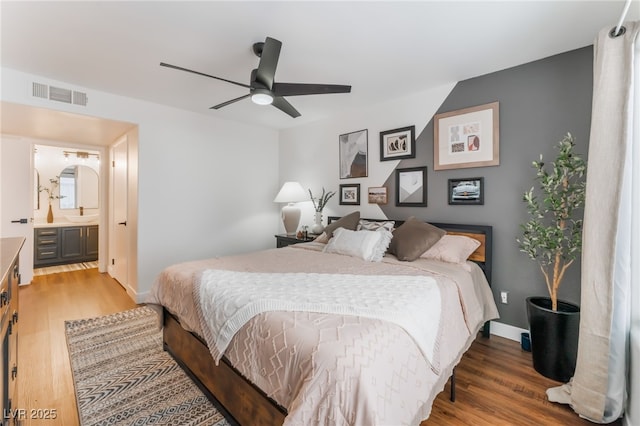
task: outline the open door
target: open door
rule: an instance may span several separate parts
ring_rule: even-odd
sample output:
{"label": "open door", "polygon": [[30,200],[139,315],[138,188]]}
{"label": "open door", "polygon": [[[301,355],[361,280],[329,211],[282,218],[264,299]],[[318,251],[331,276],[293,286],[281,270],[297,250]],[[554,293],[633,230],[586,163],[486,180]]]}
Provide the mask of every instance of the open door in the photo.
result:
{"label": "open door", "polygon": [[21,279],[22,284],[31,283],[33,276],[33,252],[34,248],[33,225],[34,192],[33,173],[33,148],[30,142],[18,137],[8,136],[2,136],[0,148],[0,201],[1,205],[0,220],[0,237],[25,237],[25,242],[19,256]]}
{"label": "open door", "polygon": [[109,274],[127,289],[129,283],[127,282],[128,272],[129,248],[127,221],[128,166],[127,162],[128,154],[128,138],[125,136],[114,144],[111,151],[112,164],[111,165],[112,207],[112,213],[110,219],[110,229],[112,229],[112,242],[110,251]]}

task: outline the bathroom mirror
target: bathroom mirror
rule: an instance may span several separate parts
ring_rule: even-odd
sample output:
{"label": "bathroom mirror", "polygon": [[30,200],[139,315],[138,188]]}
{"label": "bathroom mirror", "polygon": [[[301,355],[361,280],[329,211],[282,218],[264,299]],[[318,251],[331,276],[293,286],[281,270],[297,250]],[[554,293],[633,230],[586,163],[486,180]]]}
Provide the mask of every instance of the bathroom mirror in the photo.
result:
{"label": "bathroom mirror", "polygon": [[76,209],[80,207],[87,208],[99,208],[99,192],[98,175],[96,171],[88,166],[78,165],[73,165],[65,168],[60,174],[60,209]]}

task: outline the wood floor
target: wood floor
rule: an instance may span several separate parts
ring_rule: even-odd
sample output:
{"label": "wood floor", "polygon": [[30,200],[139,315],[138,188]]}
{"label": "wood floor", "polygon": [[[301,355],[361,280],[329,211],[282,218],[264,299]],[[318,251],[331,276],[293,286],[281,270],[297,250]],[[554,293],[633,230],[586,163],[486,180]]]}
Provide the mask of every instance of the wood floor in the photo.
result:
{"label": "wood floor", "polygon": [[[34,277],[32,284],[20,287],[19,293],[18,354],[19,363],[18,386],[18,401],[13,406],[20,409],[26,409],[26,418],[22,425],[72,426],[78,424],[77,408],[64,331],[64,321],[99,316],[134,308],[136,304],[131,300],[121,286],[107,275],[98,273],[96,268]],[[29,419],[31,409],[56,410],[56,419]]]}
{"label": "wood floor", "polygon": [[[118,283],[105,274],[100,274],[94,269],[34,277],[33,284],[20,288],[19,355],[19,390],[16,408],[31,409],[55,409],[57,418],[53,420],[25,420],[22,425],[70,426],[79,424],[64,332],[64,321],[108,314],[136,307]],[[568,407],[548,402],[544,390],[558,384],[541,376],[531,368],[531,354],[521,350],[517,342],[493,336],[489,339],[478,337],[457,368],[456,403],[449,402],[449,384],[436,400],[430,417],[420,426],[459,425],[489,426],[502,425],[593,425],[577,416]],[[613,425],[622,425],[620,420]]]}

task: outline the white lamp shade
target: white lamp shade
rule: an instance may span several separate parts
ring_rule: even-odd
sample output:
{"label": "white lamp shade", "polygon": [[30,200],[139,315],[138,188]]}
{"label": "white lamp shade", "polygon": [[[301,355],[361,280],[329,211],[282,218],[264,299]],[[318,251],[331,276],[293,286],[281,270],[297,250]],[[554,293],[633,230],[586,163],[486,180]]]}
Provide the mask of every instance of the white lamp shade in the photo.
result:
{"label": "white lamp shade", "polygon": [[297,182],[285,182],[284,184],[276,196],[273,202],[280,203],[291,203],[303,201],[307,200],[308,196],[301,185]]}
{"label": "white lamp shade", "polygon": [[290,203],[282,208],[281,215],[287,236],[296,234],[301,214],[300,209],[292,203],[303,201],[307,199],[307,195],[301,185],[297,182],[285,182],[281,189],[273,201],[279,203]]}

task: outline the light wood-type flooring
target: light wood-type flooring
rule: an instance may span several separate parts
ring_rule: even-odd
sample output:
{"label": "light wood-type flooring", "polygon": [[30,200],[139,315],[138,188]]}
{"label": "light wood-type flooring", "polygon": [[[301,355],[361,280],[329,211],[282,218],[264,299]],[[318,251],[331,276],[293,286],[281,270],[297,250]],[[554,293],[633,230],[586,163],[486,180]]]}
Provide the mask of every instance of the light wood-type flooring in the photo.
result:
{"label": "light wood-type flooring", "polygon": [[[73,426],[79,424],[63,326],[65,320],[94,317],[133,308],[136,306],[120,285],[106,274],[101,274],[95,269],[36,276],[31,285],[21,287],[19,297],[19,366],[18,399],[13,407],[26,409],[27,415],[31,409],[56,410],[56,419],[42,420],[25,419],[21,425]],[[545,395],[545,389],[558,384],[537,374],[531,366],[531,354],[521,350],[519,343],[492,335],[490,339],[478,337],[457,368],[457,396],[455,404],[449,401],[449,384],[435,401],[430,419],[420,426],[447,425],[488,425],[593,425],[577,416],[568,407],[548,402]],[[615,425],[623,424],[619,420]]]}

